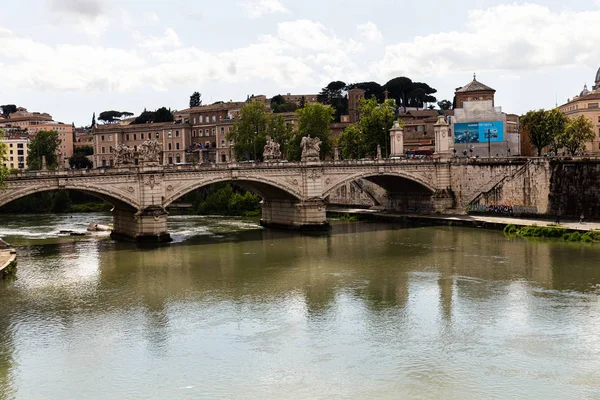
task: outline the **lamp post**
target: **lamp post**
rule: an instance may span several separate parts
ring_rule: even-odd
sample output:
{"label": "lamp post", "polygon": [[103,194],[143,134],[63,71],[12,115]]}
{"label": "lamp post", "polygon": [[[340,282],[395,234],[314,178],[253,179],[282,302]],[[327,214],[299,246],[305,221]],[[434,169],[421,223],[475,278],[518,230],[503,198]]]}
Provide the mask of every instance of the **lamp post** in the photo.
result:
{"label": "lamp post", "polygon": [[484,135],[488,142],[488,158],[492,157],[491,156],[491,138],[497,138],[497,134],[490,129],[487,129],[487,130]]}

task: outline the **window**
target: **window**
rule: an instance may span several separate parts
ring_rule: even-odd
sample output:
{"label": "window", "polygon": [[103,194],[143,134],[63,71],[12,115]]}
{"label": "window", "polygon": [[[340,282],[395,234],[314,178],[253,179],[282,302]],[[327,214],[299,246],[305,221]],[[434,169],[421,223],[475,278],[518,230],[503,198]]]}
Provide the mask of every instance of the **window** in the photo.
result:
{"label": "window", "polygon": [[172,138],[172,131],[169,131],[168,134],[168,138]]}
{"label": "window", "polygon": [[205,136],[209,136],[209,129],[206,129],[205,132]]}
{"label": "window", "polygon": [[137,134],[133,134],[133,140],[136,141],[137,139]]}
{"label": "window", "polygon": [[599,103],[588,103],[588,108],[599,108]]}
{"label": "window", "polygon": [[203,123],[203,117],[201,114],[199,117],[199,123]]}
{"label": "window", "polygon": [[212,122],[216,122],[216,114],[213,114],[212,117]]}
{"label": "window", "polygon": [[101,149],[101,153],[105,153],[105,147],[102,147]]}
{"label": "window", "polygon": [[126,140],[129,141],[130,139],[130,135],[128,134],[126,134]]}
{"label": "window", "polygon": [[212,131],[213,136],[216,136],[216,128],[213,128]]}
{"label": "window", "polygon": [[196,124],[196,117],[194,117],[193,120],[193,124]]}
{"label": "window", "polygon": [[168,150],[172,150],[172,144],[170,143],[168,143]]}
{"label": "window", "polygon": [[108,141],[112,141],[112,135],[108,135]]}
{"label": "window", "polygon": [[179,150],[180,148],[180,144],[178,141],[176,144],[176,150]]}
{"label": "window", "polygon": [[221,147],[225,147],[225,140],[221,140]]}
{"label": "window", "polygon": [[196,132],[194,129],[192,132],[192,137],[195,137]]}
{"label": "window", "polygon": [[173,164],[173,157],[171,156],[169,157],[168,158],[168,164]]}
{"label": "window", "polygon": [[177,155],[176,158],[176,163],[181,163],[181,159],[180,155]]}
{"label": "window", "polygon": [[225,131],[225,128],[223,127],[221,127],[221,135],[224,135]]}
{"label": "window", "polygon": [[140,138],[142,140],[144,140],[144,133],[141,133]]}
{"label": "window", "polygon": [[179,132],[178,129],[175,133],[175,137],[179,137]]}
{"label": "window", "polygon": [[104,141],[105,139],[104,135],[101,136],[101,141]]}
{"label": "window", "polygon": [[155,138],[158,139],[159,139],[160,135],[159,132],[156,132],[155,134]]}

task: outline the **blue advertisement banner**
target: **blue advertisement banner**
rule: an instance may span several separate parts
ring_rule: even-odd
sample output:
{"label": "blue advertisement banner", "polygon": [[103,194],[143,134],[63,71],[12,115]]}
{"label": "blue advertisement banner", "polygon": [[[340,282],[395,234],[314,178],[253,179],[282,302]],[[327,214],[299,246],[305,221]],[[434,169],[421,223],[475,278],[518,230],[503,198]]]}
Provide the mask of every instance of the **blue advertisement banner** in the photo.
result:
{"label": "blue advertisement banner", "polygon": [[494,122],[486,122],[460,123],[454,124],[454,143],[487,143],[489,136],[490,142],[504,142],[504,123],[501,121],[496,121]]}

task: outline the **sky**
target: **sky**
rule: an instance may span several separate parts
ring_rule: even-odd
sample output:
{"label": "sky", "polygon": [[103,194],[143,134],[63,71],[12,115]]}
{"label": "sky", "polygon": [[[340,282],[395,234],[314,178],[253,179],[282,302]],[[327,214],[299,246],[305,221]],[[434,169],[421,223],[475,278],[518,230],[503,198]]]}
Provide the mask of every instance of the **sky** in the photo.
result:
{"label": "sky", "polygon": [[313,94],[335,79],[348,83],[374,81],[383,84],[392,78],[403,75],[438,89],[437,98],[452,100],[454,90],[470,82],[475,72],[479,81],[496,89],[496,102],[505,112],[521,114],[531,109],[549,108],[565,102],[581,91],[586,82],[591,89],[600,60],[600,0],[587,0],[514,2],[487,0],[436,1],[364,0],[169,0],[20,0],[3,3],[0,15],[0,104],[16,104],[32,111],[48,112],[58,121],[89,126],[93,112],[115,109],[139,114],[144,108],[152,110],[162,106],[178,109],[187,108],[190,94],[199,90],[205,105],[217,101],[241,101],[251,94],[273,96],[280,93]]}

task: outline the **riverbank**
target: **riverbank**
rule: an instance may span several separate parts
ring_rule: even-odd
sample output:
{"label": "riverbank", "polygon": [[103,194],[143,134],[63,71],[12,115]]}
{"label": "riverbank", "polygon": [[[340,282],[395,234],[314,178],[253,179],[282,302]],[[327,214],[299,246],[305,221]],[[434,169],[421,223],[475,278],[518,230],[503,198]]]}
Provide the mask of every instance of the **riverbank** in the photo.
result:
{"label": "riverbank", "polygon": [[7,243],[0,239],[0,275],[4,274],[4,270],[14,263],[16,259],[16,250],[11,246]]}
{"label": "riverbank", "polygon": [[[354,215],[370,219],[394,221],[414,222],[428,225],[439,224],[483,228],[499,230],[503,230],[507,225],[511,224],[517,227],[534,226],[556,226],[556,221],[548,219],[521,218],[504,216],[500,217],[481,215],[445,215],[441,214],[427,215],[404,213],[398,213],[381,210],[361,209],[355,208],[335,207],[331,207],[326,211],[330,214],[343,214]],[[569,231],[575,231],[586,232],[594,230],[600,230],[600,222],[588,222],[580,223],[579,221],[565,220],[560,223],[559,227]]]}

